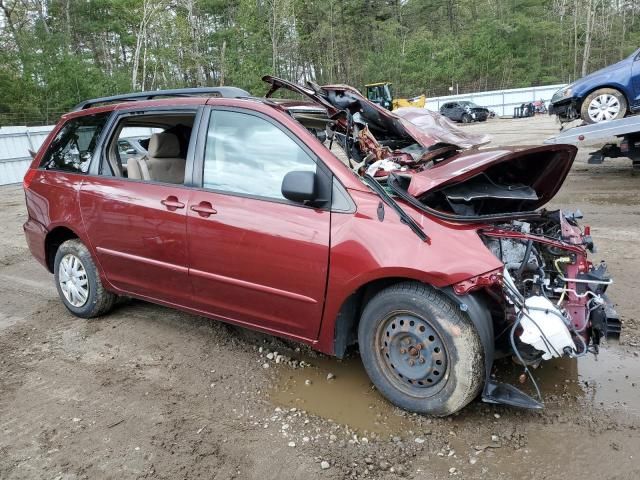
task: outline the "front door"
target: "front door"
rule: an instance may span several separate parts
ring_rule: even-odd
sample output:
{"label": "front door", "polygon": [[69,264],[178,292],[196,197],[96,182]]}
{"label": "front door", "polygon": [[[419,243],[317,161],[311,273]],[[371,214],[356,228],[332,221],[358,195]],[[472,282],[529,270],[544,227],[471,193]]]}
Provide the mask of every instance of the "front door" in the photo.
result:
{"label": "front door", "polygon": [[193,191],[187,213],[187,230],[189,246],[190,275],[196,307],[220,318],[276,333],[280,332],[298,338],[315,338],[318,333],[323,307],[328,268],[330,220],[330,211],[296,204],[284,199],[281,193],[282,178],[290,171],[318,169],[309,151],[294,140],[285,127],[268,118],[243,111],[215,110],[211,114],[203,156],[202,189]]}

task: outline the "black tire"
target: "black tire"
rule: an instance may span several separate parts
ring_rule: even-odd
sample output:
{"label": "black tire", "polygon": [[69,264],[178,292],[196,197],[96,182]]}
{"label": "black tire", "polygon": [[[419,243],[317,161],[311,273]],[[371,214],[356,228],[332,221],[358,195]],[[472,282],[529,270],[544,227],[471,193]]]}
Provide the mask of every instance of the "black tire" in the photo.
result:
{"label": "black tire", "polygon": [[[58,248],[54,262],[54,279],[60,298],[67,309],[76,316],[83,318],[91,318],[106,314],[113,306],[117,298],[116,295],[104,289],[95,264],[87,247],[78,239],[73,239],[65,242]],[[79,277],[82,281],[86,280],[88,292],[83,303],[74,305],[64,294],[62,284],[67,282],[60,282],[61,272],[65,267],[61,267],[64,258],[66,263],[70,257],[74,262],[73,257],[80,261],[84,274]],[[62,273],[63,279],[65,275],[64,270]],[[81,303],[81,299],[76,303]]]}
{"label": "black tire", "polygon": [[465,123],[469,123],[473,120],[472,119],[471,115],[464,113],[461,118],[461,122],[467,124]]}
{"label": "black tire", "polygon": [[[627,102],[625,96],[617,90],[609,88],[603,88],[594,91],[585,98],[581,106],[580,112],[582,120],[588,124],[598,123],[605,120],[616,120],[624,117],[627,112]],[[590,106],[594,100],[600,97],[606,97],[614,97],[618,103],[618,111],[616,115],[611,118],[607,118],[602,120],[596,120],[589,114]]]}
{"label": "black tire", "polygon": [[450,415],[463,408],[478,395],[485,381],[484,351],[477,331],[469,318],[444,295],[431,287],[417,282],[403,282],[382,290],[369,301],[364,310],[359,324],[358,335],[360,354],[367,373],[378,390],[395,405],[409,411],[438,416]]}

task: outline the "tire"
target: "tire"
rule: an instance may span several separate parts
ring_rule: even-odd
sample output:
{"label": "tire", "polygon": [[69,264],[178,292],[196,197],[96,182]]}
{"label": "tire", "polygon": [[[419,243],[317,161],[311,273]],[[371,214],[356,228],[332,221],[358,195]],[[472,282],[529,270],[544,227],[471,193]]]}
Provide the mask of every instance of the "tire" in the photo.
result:
{"label": "tire", "polygon": [[382,290],[369,301],[364,310],[359,324],[358,335],[360,354],[366,371],[377,389],[390,401],[397,406],[409,411],[438,416],[446,416],[461,410],[478,395],[485,381],[484,351],[477,331],[469,318],[454,305],[445,295],[426,285],[416,282],[403,282]]}
{"label": "tire", "polygon": [[582,103],[581,110],[581,117],[584,122],[591,124],[623,118],[627,112],[627,102],[625,96],[617,90],[608,88],[603,88],[594,91],[586,97]]}
{"label": "tire", "polygon": [[467,123],[471,123],[472,119],[472,117],[468,114],[464,113],[461,118],[461,122],[466,124]]}
{"label": "tire", "polygon": [[106,314],[113,306],[117,298],[116,295],[104,289],[95,264],[87,247],[79,239],[73,239],[64,242],[57,250],[54,262],[54,279],[60,298],[67,309],[76,316],[83,318],[91,318]]}

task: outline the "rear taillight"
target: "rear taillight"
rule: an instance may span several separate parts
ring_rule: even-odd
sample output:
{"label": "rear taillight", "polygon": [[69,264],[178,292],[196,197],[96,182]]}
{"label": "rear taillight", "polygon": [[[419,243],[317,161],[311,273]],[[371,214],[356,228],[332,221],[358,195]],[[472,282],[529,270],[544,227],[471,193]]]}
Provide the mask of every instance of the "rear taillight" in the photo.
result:
{"label": "rear taillight", "polygon": [[29,188],[34,178],[36,177],[38,170],[33,168],[29,168],[26,173],[23,179],[23,187],[25,190]]}

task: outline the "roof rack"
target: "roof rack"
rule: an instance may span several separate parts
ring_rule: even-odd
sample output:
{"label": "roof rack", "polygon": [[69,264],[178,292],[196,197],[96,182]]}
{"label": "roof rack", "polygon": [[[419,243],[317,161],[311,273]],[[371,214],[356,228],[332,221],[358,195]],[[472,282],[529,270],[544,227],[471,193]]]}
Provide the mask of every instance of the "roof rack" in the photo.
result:
{"label": "roof rack", "polygon": [[179,89],[160,90],[132,93],[92,99],[81,102],[74,107],[73,111],[83,110],[101,104],[127,102],[146,100],[162,97],[178,97],[201,96],[221,97],[226,98],[248,97],[251,95],[246,91],[237,87],[225,86],[220,87],[185,88]]}

